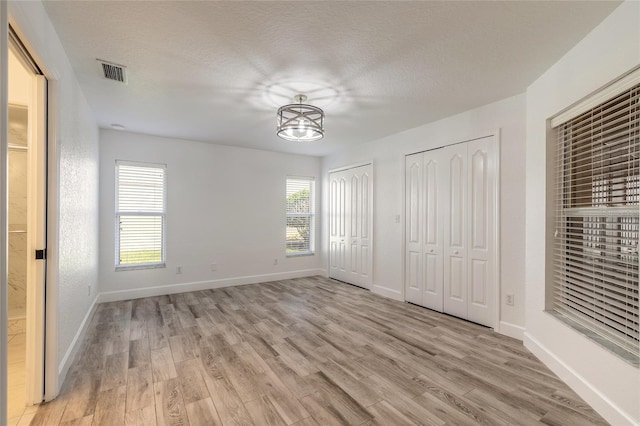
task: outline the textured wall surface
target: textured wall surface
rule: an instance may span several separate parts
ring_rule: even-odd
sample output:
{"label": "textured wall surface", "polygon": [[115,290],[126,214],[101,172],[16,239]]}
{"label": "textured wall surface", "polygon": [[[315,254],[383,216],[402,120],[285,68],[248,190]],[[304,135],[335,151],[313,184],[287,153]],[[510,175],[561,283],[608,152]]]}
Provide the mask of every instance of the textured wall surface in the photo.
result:
{"label": "textured wall surface", "polygon": [[90,110],[74,80],[70,80],[60,90],[63,107],[60,112],[59,179],[59,234],[58,257],[59,308],[58,312],[59,342],[59,356],[61,360],[69,349],[81,323],[97,293],[98,271],[98,155],[98,132],[91,115]]}
{"label": "textured wall surface", "polygon": [[[320,194],[320,158],[279,153],[158,137],[103,129],[100,134],[100,286],[103,292],[143,289],[151,287],[259,276],[288,273],[326,268],[321,262],[321,255],[285,257],[285,184],[287,176],[307,176],[317,178],[316,193]],[[135,161],[167,164],[166,268],[115,271],[115,160]],[[176,273],[176,266],[182,266],[181,274]],[[215,272],[210,269],[214,261],[217,266]],[[316,196],[318,212],[320,197]],[[315,226],[318,238],[320,226]]]}

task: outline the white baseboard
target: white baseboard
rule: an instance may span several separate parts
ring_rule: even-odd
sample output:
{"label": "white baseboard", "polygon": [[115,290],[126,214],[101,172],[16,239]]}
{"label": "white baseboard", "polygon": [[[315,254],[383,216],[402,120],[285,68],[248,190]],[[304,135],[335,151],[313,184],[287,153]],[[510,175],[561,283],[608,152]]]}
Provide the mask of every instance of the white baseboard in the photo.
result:
{"label": "white baseboard", "polygon": [[524,345],[547,366],[612,425],[631,425],[638,424],[638,419],[634,418],[619,407],[592,385],[573,369],[537,340],[525,331],[523,338]]}
{"label": "white baseboard", "polygon": [[323,269],[307,269],[287,272],[266,274],[220,279],[216,280],[192,282],[125,290],[102,292],[98,295],[98,303],[101,303],[126,300],[186,292],[242,285],[306,277],[318,275],[326,276],[327,272]]}
{"label": "white baseboard", "polygon": [[495,331],[499,333],[522,341],[525,332],[525,328],[514,324],[503,321],[500,321],[499,326]]}
{"label": "white baseboard", "polygon": [[403,301],[401,292],[398,290],[391,289],[381,286],[377,285],[373,285],[372,292],[383,296],[392,299],[399,301]]}
{"label": "white baseboard", "polygon": [[93,301],[78,329],[78,330],[65,354],[60,362],[58,370],[58,388],[55,395],[58,395],[61,387],[65,380],[67,374],[74,360],[76,354],[82,344],[87,330],[97,306],[99,296],[96,296]]}

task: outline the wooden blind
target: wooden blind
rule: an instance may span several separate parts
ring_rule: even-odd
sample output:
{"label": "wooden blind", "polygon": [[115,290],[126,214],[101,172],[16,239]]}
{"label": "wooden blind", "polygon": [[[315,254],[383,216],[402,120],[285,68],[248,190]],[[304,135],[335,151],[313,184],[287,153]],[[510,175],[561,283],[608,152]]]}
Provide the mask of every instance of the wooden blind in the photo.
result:
{"label": "wooden blind", "polygon": [[639,331],[639,297],[638,248],[640,205],[640,83],[579,115],[557,126],[556,185],[556,221],[554,261],[553,310],[595,334],[636,359],[640,354]]}
{"label": "wooden blind", "polygon": [[164,265],[165,258],[164,249],[164,238],[166,195],[166,167],[162,165],[136,163],[116,162],[116,267],[147,266],[155,266]]}

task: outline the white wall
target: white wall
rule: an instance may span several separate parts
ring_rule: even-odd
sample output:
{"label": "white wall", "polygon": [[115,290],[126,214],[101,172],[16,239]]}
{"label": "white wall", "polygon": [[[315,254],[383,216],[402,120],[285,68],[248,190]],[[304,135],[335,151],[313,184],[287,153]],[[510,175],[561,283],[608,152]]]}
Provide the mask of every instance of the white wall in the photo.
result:
{"label": "white wall", "polygon": [[[9,21],[41,68],[49,81],[49,185],[49,225],[47,293],[48,309],[55,309],[56,322],[51,315],[47,317],[47,336],[56,336],[58,353],[48,354],[47,358],[49,373],[55,368],[59,375],[58,385],[62,383],[87,318],[91,312],[97,289],[98,217],[98,135],[96,121],[79,86],[64,49],[47,15],[41,2],[8,2]],[[52,381],[48,376],[47,394],[50,398],[58,389],[51,389]]]}
{"label": "white wall", "polygon": [[[500,128],[501,135],[501,229],[501,298],[499,331],[520,338],[524,321],[524,235],[525,95],[518,95],[457,115],[372,142],[350,148],[323,159],[323,176],[326,181],[330,169],[366,161],[374,161],[374,227],[373,292],[403,301],[403,249],[404,155],[488,135]],[[515,294],[515,306],[504,305],[504,294]],[[326,265],[328,257],[328,241],[323,241],[323,258]],[[395,223],[396,214],[401,216],[401,223]],[[325,209],[323,218],[329,218]]]}
{"label": "white wall", "polygon": [[[545,276],[547,272],[545,259],[550,255],[545,251],[546,190],[554,183],[546,181],[547,165],[547,144],[554,142],[547,138],[547,119],[640,64],[640,2],[628,1],[619,7],[586,37],[527,89],[527,102],[526,229],[526,289],[527,299],[525,344],[612,424],[640,424],[640,375],[639,371],[544,312],[546,292]],[[553,232],[550,226],[546,234],[550,238]]]}
{"label": "white wall", "polygon": [[[320,160],[315,157],[300,156],[181,140],[103,129],[100,133],[100,286],[103,293],[100,300],[115,300],[235,284],[264,281],[325,273],[321,268],[320,255],[285,258],[285,187],[287,175],[317,177],[316,194],[320,193]],[[167,164],[166,268],[120,271],[115,272],[115,242],[114,229],[115,187],[114,180],[116,160],[123,160]],[[217,262],[217,271],[211,271],[210,265]],[[176,274],[176,266],[182,266],[182,274]]]}

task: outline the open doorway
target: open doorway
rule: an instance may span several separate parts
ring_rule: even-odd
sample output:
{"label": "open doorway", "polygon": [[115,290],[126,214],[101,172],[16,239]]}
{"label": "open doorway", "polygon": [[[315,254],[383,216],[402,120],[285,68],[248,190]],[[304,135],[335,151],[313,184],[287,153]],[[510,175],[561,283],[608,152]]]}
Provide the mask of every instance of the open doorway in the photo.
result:
{"label": "open doorway", "polygon": [[11,424],[33,410],[28,408],[43,401],[44,389],[44,312],[46,253],[45,247],[46,223],[46,81],[39,69],[11,28],[9,38],[8,85],[8,247],[8,301],[7,418]]}

